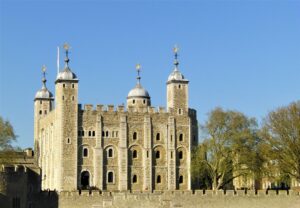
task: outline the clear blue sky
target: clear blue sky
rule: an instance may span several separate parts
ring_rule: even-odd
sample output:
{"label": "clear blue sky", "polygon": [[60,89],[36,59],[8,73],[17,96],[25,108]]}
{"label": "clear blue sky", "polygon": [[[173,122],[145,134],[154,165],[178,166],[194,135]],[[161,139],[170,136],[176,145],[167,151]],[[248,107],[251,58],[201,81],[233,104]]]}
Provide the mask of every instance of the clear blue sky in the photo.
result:
{"label": "clear blue sky", "polygon": [[142,85],[149,91],[153,106],[166,106],[166,80],[173,67],[172,47],[177,43],[180,48],[180,70],[190,81],[190,107],[197,109],[199,121],[203,123],[209,111],[218,106],[228,109],[238,110],[261,121],[268,112],[278,107],[300,99],[300,1],[156,1],[30,1],[0,0],[0,115],[12,123],[18,136],[18,144],[23,148],[33,145],[33,101],[36,91],[41,88],[41,67],[44,63],[48,67],[47,82],[48,87],[54,94],[54,82],[56,74],[56,47],[66,42],[71,43],[70,66],[79,78],[79,101],[83,104],[121,104],[126,102],[127,93],[135,84],[135,63],[142,63]]}

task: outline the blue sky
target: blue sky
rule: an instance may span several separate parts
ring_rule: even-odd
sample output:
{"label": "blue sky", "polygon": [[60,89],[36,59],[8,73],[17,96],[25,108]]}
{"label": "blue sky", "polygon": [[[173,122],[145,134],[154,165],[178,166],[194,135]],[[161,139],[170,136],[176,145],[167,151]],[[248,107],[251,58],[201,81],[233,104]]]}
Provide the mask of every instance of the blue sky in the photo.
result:
{"label": "blue sky", "polygon": [[218,106],[228,109],[238,110],[249,116],[258,118],[259,123],[269,111],[299,99],[300,91],[300,1],[70,1],[32,1],[0,0],[0,115],[12,123],[18,136],[18,145],[24,148],[33,145],[33,101],[36,91],[41,88],[41,68],[44,63],[47,67],[48,88],[54,93],[54,84],[56,73],[56,47],[68,42],[72,47],[70,54],[70,67],[79,77],[79,101],[83,104],[113,104],[118,105],[126,102],[126,97],[129,91],[135,84],[135,63],[142,63],[142,85],[149,91],[153,106],[166,106],[166,80],[173,68],[173,56],[172,49],[175,43],[180,47],[179,58],[181,71],[190,82],[190,107],[197,109],[199,121],[203,123],[207,117],[207,113]]}

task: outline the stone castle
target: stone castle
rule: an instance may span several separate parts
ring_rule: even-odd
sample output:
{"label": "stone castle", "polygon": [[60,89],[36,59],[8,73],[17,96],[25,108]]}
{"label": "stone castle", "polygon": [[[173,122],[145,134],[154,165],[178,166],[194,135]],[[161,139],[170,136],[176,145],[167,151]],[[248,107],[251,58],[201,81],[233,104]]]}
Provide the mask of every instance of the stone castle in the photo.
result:
{"label": "stone castle", "polygon": [[65,45],[66,56],[64,69],[58,72],[55,84],[55,96],[46,88],[45,68],[43,68],[44,73],[42,89],[37,92],[34,101],[34,147],[38,165],[41,169],[41,190],[71,191],[85,189],[95,189],[113,191],[138,190],[142,191],[165,190],[191,190],[191,151],[198,141],[198,132],[196,111],[189,108],[188,97],[188,81],[178,69],[177,48],[174,49],[175,56],[174,69],[169,76],[166,83],[167,99],[167,108],[152,108],[149,92],[141,86],[140,65],[136,67],[138,73],[136,86],[128,94],[126,107],[122,105],[116,108],[112,105],[104,106],[99,104],[94,109],[92,105],[86,105],[82,108],[78,101],[78,92],[79,80],[69,66],[68,45]]}

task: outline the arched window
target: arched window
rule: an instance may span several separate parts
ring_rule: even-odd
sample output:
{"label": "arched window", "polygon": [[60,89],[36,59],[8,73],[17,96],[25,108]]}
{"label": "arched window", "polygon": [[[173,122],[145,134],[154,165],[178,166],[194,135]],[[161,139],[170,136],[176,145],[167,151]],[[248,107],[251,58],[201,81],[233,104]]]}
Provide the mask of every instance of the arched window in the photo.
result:
{"label": "arched window", "polygon": [[105,137],[105,133],[106,132],[102,131],[102,137]]}
{"label": "arched window", "polygon": [[42,110],[41,111],[40,109],[39,114],[42,115]]}
{"label": "arched window", "polygon": [[156,136],[156,140],[160,140],[160,133],[157,133]]}
{"label": "arched window", "polygon": [[134,103],[132,104],[135,104],[135,100],[131,101]]}
{"label": "arched window", "polygon": [[181,89],[181,85],[179,83],[178,88]]}
{"label": "arched window", "polygon": [[113,150],[114,149],[110,148],[108,150],[108,157],[111,158],[113,157]]}
{"label": "arched window", "polygon": [[133,183],[137,183],[137,175],[133,175],[132,182]]}
{"label": "arched window", "polygon": [[84,147],[86,148],[83,148],[83,157],[88,157],[88,148]]}
{"label": "arched window", "polygon": [[137,150],[133,150],[132,152],[132,156],[133,158],[137,158]]}
{"label": "arched window", "polygon": [[179,141],[183,141],[183,134],[180,134],[179,137]]}
{"label": "arched window", "polygon": [[134,132],[133,135],[133,140],[136,140],[137,138],[137,132]]}
{"label": "arched window", "polygon": [[171,151],[171,159],[173,159],[173,151]]}
{"label": "arched window", "polygon": [[65,84],[63,84],[63,88],[65,88]]}
{"label": "arched window", "polygon": [[183,152],[181,151],[178,152],[178,157],[179,159],[183,159]]}
{"label": "arched window", "polygon": [[107,182],[109,183],[113,183],[114,179],[114,175],[112,171],[109,171],[107,177]]}
{"label": "arched window", "polygon": [[89,138],[91,135],[91,131],[89,131],[88,134]]}
{"label": "arched window", "polygon": [[182,109],[178,109],[178,114],[181,115],[182,113]]}
{"label": "arched window", "polygon": [[144,98],[143,103],[144,104],[146,104],[146,100]]}
{"label": "arched window", "polygon": [[109,135],[109,132],[107,130],[106,132],[106,137],[110,136]]}
{"label": "arched window", "polygon": [[67,144],[70,144],[71,143],[70,138],[67,138]]}
{"label": "arched window", "polygon": [[181,174],[179,177],[179,184],[182,184],[183,182],[183,176]]}
{"label": "arched window", "polygon": [[161,183],[161,176],[159,174],[156,179],[156,183]]}
{"label": "arched window", "polygon": [[157,159],[161,158],[160,157],[160,151],[158,149],[155,153]]}
{"label": "arched window", "polygon": [[95,137],[95,131],[92,131],[92,136]]}

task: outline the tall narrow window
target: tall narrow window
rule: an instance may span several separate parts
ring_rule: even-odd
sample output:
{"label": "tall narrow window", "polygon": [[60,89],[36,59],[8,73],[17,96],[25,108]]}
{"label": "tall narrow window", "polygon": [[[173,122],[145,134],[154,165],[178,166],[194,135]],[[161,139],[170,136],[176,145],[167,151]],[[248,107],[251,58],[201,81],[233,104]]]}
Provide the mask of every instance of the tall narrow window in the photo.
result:
{"label": "tall narrow window", "polygon": [[72,96],[72,101],[74,101],[74,96]]}
{"label": "tall narrow window", "polygon": [[179,137],[179,141],[183,141],[183,134],[180,134]]}
{"label": "tall narrow window", "polygon": [[132,155],[133,158],[137,158],[137,150],[133,150]]}
{"label": "tall narrow window", "polygon": [[178,109],[178,114],[181,115],[182,113],[182,109]]}
{"label": "tall narrow window", "polygon": [[84,136],[84,132],[85,134],[84,130],[82,130],[81,135]]}
{"label": "tall narrow window", "polygon": [[92,131],[92,136],[95,137],[95,131]]}
{"label": "tall narrow window", "polygon": [[70,138],[67,138],[67,144],[70,144],[71,142]]}
{"label": "tall narrow window", "polygon": [[40,101],[40,104],[42,104],[42,101]]}
{"label": "tall narrow window", "polygon": [[179,159],[183,159],[183,152],[181,151],[178,152],[178,157]]}
{"label": "tall narrow window", "polygon": [[91,135],[91,131],[89,131],[88,134],[89,138]]}
{"label": "tall narrow window", "polygon": [[157,133],[156,138],[156,140],[160,140],[160,133]]}
{"label": "tall narrow window", "polygon": [[114,177],[113,172],[109,171],[111,172],[108,172],[107,182],[109,183],[113,183],[114,179]]}
{"label": "tall narrow window", "polygon": [[83,157],[88,157],[88,148],[84,148],[83,151]]}
{"label": "tall narrow window", "polygon": [[183,182],[183,176],[181,174],[179,177],[179,184],[182,184]]}
{"label": "tall narrow window", "polygon": [[72,84],[72,88],[74,88],[74,84]]}
{"label": "tall narrow window", "polygon": [[155,154],[157,159],[161,158],[160,157],[160,151],[158,149]]}
{"label": "tall narrow window", "polygon": [[102,131],[102,137],[105,137],[105,133],[106,132]]}
{"label": "tall narrow window", "polygon": [[106,137],[110,136],[109,135],[109,132],[107,130],[106,132]]}
{"label": "tall narrow window", "polygon": [[171,159],[173,159],[173,152],[171,150]]}
{"label": "tall narrow window", "polygon": [[161,176],[159,174],[156,179],[156,183],[161,183]]}
{"label": "tall narrow window", "polygon": [[135,100],[133,100],[133,104],[135,104]]}
{"label": "tall narrow window", "polygon": [[39,114],[42,115],[42,110],[41,111],[40,109]]}
{"label": "tall narrow window", "polygon": [[113,157],[113,150],[114,149],[110,148],[108,150],[108,157],[111,158]]}
{"label": "tall narrow window", "polygon": [[133,175],[132,182],[133,183],[137,183],[137,175]]}
{"label": "tall narrow window", "polygon": [[63,88],[65,88],[65,84],[63,84]]}
{"label": "tall narrow window", "polygon": [[136,140],[137,138],[137,132],[134,132],[133,135],[133,140]]}
{"label": "tall narrow window", "polygon": [[144,104],[146,104],[146,100],[144,98],[143,103]]}

